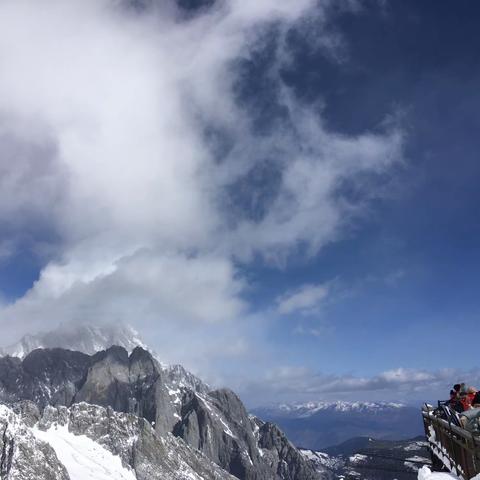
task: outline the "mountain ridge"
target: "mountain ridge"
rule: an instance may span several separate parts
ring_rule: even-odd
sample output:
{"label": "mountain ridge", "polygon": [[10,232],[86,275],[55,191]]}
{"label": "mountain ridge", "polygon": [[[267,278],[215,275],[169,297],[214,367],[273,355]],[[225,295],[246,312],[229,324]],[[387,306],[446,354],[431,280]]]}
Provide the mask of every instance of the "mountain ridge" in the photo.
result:
{"label": "mountain ridge", "polygon": [[281,403],[263,407],[258,407],[262,409],[281,412],[286,414],[301,415],[305,416],[309,415],[313,415],[319,411],[332,410],[339,412],[364,411],[381,411],[391,409],[409,407],[406,404],[397,402],[374,402],[352,401],[340,401],[313,401],[301,403]]}
{"label": "mountain ridge", "polygon": [[280,429],[273,424],[249,415],[241,401],[235,393],[227,389],[212,390],[205,393],[178,383],[173,391],[165,370],[150,352],[138,346],[129,354],[124,347],[113,346],[105,350],[91,355],[63,349],[37,349],[29,353],[23,360],[9,356],[0,358],[0,402],[14,407],[20,402],[31,402],[43,413],[52,409],[75,409],[77,405],[89,405],[137,418],[148,424],[158,439],[174,437],[201,454],[226,472],[242,480],[264,480],[268,478],[283,480],[316,480],[321,478],[310,463],[288,440]]}

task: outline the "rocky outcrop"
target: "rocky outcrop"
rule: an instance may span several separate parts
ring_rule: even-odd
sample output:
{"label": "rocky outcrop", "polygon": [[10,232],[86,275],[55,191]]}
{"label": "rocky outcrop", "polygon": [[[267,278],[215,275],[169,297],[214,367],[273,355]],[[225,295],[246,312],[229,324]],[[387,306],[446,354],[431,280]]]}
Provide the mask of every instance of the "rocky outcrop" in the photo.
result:
{"label": "rocky outcrop", "polygon": [[179,407],[170,399],[169,389],[164,377],[161,367],[149,352],[137,346],[129,357],[124,348],[114,346],[105,351],[95,354],[91,360],[91,364],[75,397],[76,402],[86,402],[106,407],[110,405],[115,411],[133,413],[144,418],[151,423],[159,434],[170,432],[177,421]]}
{"label": "rocky outcrop", "polygon": [[192,393],[185,399],[182,409],[182,420],[175,426],[174,433],[196,448],[237,477],[246,480],[280,479],[287,480],[312,480],[320,478],[312,466],[286,438],[284,434],[273,424],[264,423],[253,417],[249,417],[240,399],[230,390],[222,389],[210,392],[207,396]]}
{"label": "rocky outcrop", "polygon": [[178,389],[185,388],[201,394],[206,395],[211,389],[208,385],[190,372],[189,372],[181,365],[174,365],[166,366],[164,369],[166,380],[173,389]]}
{"label": "rocky outcrop", "polygon": [[82,353],[59,349],[52,349],[48,350],[33,350],[22,362],[19,358],[8,357],[0,358],[0,401],[8,403],[20,400],[29,400],[33,401],[42,408],[50,404],[67,405],[71,403],[77,390],[77,386],[84,376],[90,362],[90,357]]}
{"label": "rocky outcrop", "polygon": [[318,474],[310,463],[288,440],[278,427],[274,424],[268,422],[259,425],[259,445],[266,454],[266,458],[270,467],[275,474],[277,478],[288,480],[300,479],[305,480],[313,480],[318,479]]}
{"label": "rocky outcrop", "polygon": [[267,469],[261,460],[252,427],[246,411],[242,403],[234,393],[228,390],[217,390],[204,397],[191,391],[185,396],[181,414],[182,419],[177,424],[174,430],[174,434],[183,438],[186,442],[202,452],[218,464],[239,478],[248,480],[253,479],[269,478]]}

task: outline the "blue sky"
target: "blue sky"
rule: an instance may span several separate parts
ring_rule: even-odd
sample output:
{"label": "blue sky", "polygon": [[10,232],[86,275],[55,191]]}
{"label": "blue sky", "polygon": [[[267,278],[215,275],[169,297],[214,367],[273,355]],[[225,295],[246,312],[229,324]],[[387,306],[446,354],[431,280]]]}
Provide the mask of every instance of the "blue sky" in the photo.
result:
{"label": "blue sky", "polygon": [[[291,318],[287,318],[275,338],[295,359],[308,350],[308,361],[334,373],[339,369],[375,373],[380,368],[392,368],[400,364],[410,368],[463,367],[465,358],[445,358],[460,328],[476,333],[478,329],[479,199],[478,181],[480,170],[476,137],[479,125],[477,84],[479,75],[478,46],[475,36],[475,20],[480,8],[472,2],[460,2],[453,7],[445,2],[387,2],[383,9],[371,1],[362,12],[339,14],[335,25],[345,38],[348,60],[340,65],[302,44],[300,57],[286,77],[305,101],[324,100],[324,118],[332,129],[350,134],[377,128],[389,114],[399,110],[406,133],[404,162],[390,181],[393,189],[381,198],[373,200],[366,215],[339,241],[327,247],[313,259],[297,259],[284,271],[259,269],[254,273],[265,288],[256,300],[260,303],[295,282],[317,283],[337,279],[341,293],[319,316],[308,320],[307,324],[331,327],[331,331],[317,338],[307,338],[291,344]],[[427,332],[435,349],[426,348],[421,332]]]}
{"label": "blue sky", "polygon": [[[478,335],[479,193],[480,163],[478,159],[480,52],[476,25],[480,8],[474,1],[443,2],[427,1],[286,2],[280,9],[272,2],[183,2],[178,6],[111,11],[110,1],[66,8],[51,0],[42,21],[28,34],[43,39],[34,46],[21,41],[22,64],[14,55],[6,56],[4,66],[12,75],[0,75],[0,93],[9,98],[0,103],[0,198],[4,206],[0,208],[0,319],[7,344],[20,335],[71,321],[131,323],[147,336],[166,361],[180,361],[212,381],[235,386],[250,403],[328,398],[418,400],[437,396],[459,379],[476,382],[475,355],[461,356],[454,353],[464,337]],[[4,2],[11,26],[0,37],[1,52],[23,31],[22,19],[35,19],[35,2]],[[71,28],[74,34],[62,49],[55,44]],[[17,80],[25,74],[40,77],[35,86]],[[97,55],[84,53],[99,46]]]}

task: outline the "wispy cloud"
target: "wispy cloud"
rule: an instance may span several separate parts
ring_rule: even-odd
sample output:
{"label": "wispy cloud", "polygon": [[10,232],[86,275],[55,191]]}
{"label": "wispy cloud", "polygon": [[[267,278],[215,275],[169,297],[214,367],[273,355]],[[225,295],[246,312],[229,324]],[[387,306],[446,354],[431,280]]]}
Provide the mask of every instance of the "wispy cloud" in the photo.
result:
{"label": "wispy cloud", "polygon": [[306,284],[292,291],[289,291],[276,299],[278,313],[285,315],[296,313],[303,315],[313,314],[313,313],[317,312],[329,294],[329,287],[325,284]]}
{"label": "wispy cloud", "polygon": [[[308,19],[316,18],[315,35],[319,48],[336,49],[340,41],[327,30],[329,2],[309,0],[235,0],[215,3],[198,14],[182,16],[174,2],[163,2],[163,8],[130,9],[115,0],[60,1],[6,0],[0,3],[0,221],[9,228],[2,231],[5,246],[21,232],[49,231],[56,242],[36,284],[21,298],[1,309],[2,342],[8,343],[20,335],[64,321],[128,321],[153,336],[158,350],[167,349],[168,337],[153,334],[161,331],[180,338],[186,328],[205,333],[183,339],[185,362],[190,351],[198,352],[212,322],[217,323],[218,336],[227,340],[248,338],[258,325],[243,321],[249,307],[242,296],[247,281],[236,266],[257,259],[280,262],[303,246],[306,254],[313,254],[338,237],[361,205],[351,205],[336,191],[344,179],[355,181],[357,174],[384,173],[401,158],[402,132],[394,126],[372,133],[349,137],[327,130],[315,107],[303,104],[285,85],[278,71],[292,60],[286,39],[290,30],[308,31]],[[254,61],[254,53],[268,44],[266,32],[273,31],[273,47],[268,51],[273,61],[267,73],[273,102],[282,113],[269,118],[272,128],[259,130],[256,125],[258,92],[239,95],[240,84],[247,82],[239,65]],[[310,285],[279,300],[279,313],[304,312],[316,308],[327,293],[326,287]],[[269,195],[261,196],[260,214],[254,219],[243,200],[256,194],[255,187],[248,179],[269,158],[265,179],[256,188],[270,188]],[[240,214],[232,215],[232,203]]]}

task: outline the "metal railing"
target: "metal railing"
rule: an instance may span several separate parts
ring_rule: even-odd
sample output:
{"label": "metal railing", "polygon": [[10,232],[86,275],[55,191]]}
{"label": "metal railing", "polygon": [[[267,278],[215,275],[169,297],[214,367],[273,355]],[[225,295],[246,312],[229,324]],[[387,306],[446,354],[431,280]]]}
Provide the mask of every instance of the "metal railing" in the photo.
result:
{"label": "metal railing", "polygon": [[461,478],[467,480],[471,479],[480,473],[480,437],[473,435],[460,426],[455,425],[450,418],[446,420],[435,414],[433,407],[425,406],[422,411],[426,437],[431,451],[436,458],[432,457],[433,464],[440,462],[449,470]]}

